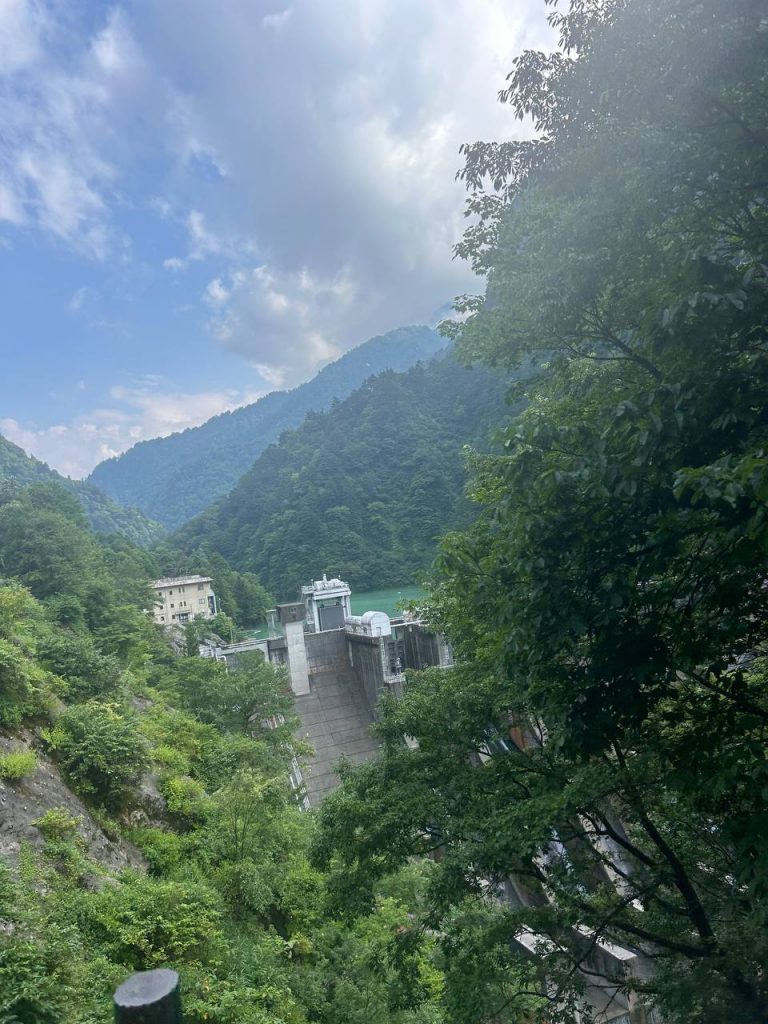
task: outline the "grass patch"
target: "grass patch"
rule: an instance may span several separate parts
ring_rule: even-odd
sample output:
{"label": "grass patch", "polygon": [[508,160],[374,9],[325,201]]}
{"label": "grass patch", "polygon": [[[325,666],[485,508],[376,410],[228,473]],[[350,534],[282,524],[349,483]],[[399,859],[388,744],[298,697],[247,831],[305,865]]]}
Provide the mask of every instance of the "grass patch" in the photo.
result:
{"label": "grass patch", "polygon": [[19,751],[0,755],[0,778],[12,781],[18,780],[32,774],[37,766],[37,757],[32,751]]}

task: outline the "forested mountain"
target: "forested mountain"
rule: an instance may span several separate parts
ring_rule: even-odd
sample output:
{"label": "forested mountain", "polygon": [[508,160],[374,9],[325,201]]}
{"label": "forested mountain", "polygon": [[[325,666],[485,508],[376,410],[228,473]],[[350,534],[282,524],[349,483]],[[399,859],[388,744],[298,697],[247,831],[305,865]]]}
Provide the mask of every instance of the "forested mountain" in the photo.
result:
{"label": "forested mountain", "polygon": [[125,507],[112,500],[97,487],[85,481],[76,481],[62,476],[42,462],[27,454],[18,446],[0,435],[0,488],[13,490],[34,483],[55,482],[76,496],[83,507],[93,529],[101,533],[116,533],[144,546],[158,540],[166,531],[159,523],[150,520],[136,508]]}
{"label": "forested mountain", "polygon": [[322,571],[339,575],[358,588],[406,584],[434,558],[437,537],[445,531],[467,525],[473,516],[464,492],[465,470],[461,449],[465,443],[487,448],[491,425],[497,426],[506,418],[504,377],[484,369],[466,369],[448,355],[400,374],[389,371],[372,378],[326,413],[311,413],[299,429],[286,434],[262,454],[232,493],[180,531],[173,539],[190,551],[200,546],[220,553],[238,568],[255,572],[270,591],[279,597],[293,597],[301,584]]}
{"label": "forested mountain", "polygon": [[345,398],[369,376],[387,369],[402,371],[435,355],[446,342],[428,327],[404,327],[365,342],[324,368],[314,379],[292,390],[272,393],[250,405],[212,418],[202,425],[167,437],[141,442],[119,457],[102,462],[88,479],[121,504],[138,506],[145,514],[170,527],[180,526],[229,491],[268,445],[277,440],[283,431],[299,426],[308,412],[327,410],[335,398]]}

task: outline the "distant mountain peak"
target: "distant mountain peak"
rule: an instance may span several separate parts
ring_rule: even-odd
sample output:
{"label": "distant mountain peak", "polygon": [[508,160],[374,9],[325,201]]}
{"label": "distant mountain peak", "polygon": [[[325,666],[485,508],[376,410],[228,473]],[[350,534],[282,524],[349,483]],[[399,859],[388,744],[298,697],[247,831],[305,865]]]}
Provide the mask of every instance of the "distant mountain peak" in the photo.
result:
{"label": "distant mountain peak", "polygon": [[255,402],[213,417],[199,426],[161,438],[140,442],[123,454],[100,463],[87,479],[117,502],[141,509],[148,516],[173,529],[187,521],[232,489],[264,449],[277,440],[284,431],[300,426],[308,412],[325,412],[335,399],[344,399],[370,376],[385,370],[405,371],[420,361],[428,361],[444,348],[447,342],[428,326],[407,326],[370,339],[323,367],[313,379],[291,390],[270,392]]}

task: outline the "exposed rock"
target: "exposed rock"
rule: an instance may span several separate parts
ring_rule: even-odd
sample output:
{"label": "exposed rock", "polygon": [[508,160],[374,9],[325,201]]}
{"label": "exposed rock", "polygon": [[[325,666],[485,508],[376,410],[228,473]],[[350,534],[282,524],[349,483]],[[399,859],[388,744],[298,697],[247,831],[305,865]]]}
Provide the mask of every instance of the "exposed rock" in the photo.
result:
{"label": "exposed rock", "polygon": [[55,763],[36,747],[34,734],[28,730],[21,730],[12,737],[0,734],[0,754],[16,750],[34,750],[38,760],[37,768],[32,775],[17,781],[0,780],[0,860],[16,864],[22,841],[40,848],[45,840],[33,823],[53,808],[62,808],[73,817],[81,819],[77,830],[84,842],[89,857],[109,871],[117,872],[128,867],[145,869],[146,863],[139,849],[123,839],[110,839],[92,817],[84,803],[76,797],[64,782]]}
{"label": "exposed rock", "polygon": [[139,813],[143,812],[148,824],[161,825],[167,820],[167,803],[158,786],[158,776],[151,773],[145,773],[142,777],[136,792],[135,800]]}
{"label": "exposed rock", "polygon": [[82,885],[85,890],[92,892],[99,892],[108,887],[118,886],[120,883],[116,878],[106,875],[97,875],[94,874],[85,876],[82,880]]}

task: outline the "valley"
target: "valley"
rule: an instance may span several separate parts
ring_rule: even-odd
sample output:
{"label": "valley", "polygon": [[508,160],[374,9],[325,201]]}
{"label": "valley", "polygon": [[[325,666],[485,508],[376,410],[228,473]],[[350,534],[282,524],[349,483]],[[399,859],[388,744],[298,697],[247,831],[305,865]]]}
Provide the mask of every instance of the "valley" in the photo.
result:
{"label": "valley", "polygon": [[768,23],[764,0],[588,0],[435,3],[147,4],[0,2],[0,281],[4,290],[0,436],[0,1024],[623,1024],[766,1024],[768,1001]]}

